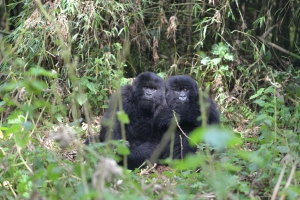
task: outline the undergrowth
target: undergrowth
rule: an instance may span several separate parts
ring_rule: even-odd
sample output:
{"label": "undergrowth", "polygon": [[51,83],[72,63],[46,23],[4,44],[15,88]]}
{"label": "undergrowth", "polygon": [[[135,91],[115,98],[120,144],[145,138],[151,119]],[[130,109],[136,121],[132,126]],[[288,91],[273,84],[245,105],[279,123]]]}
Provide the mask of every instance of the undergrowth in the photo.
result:
{"label": "undergrowth", "polygon": [[[219,1],[214,5],[191,1],[184,3],[160,1],[79,1],[75,0],[41,1],[26,0],[18,3],[23,3],[23,11],[10,20],[17,27],[6,37],[0,39],[0,199],[209,199],[300,199],[299,151],[300,125],[299,113],[300,85],[300,71],[296,65],[281,58],[279,67],[275,64],[278,56],[270,46],[255,38],[258,26],[267,28],[272,17],[260,16],[251,25],[255,30],[247,29],[238,1]],[[222,123],[220,128],[196,129],[191,136],[197,142],[200,151],[181,160],[164,160],[169,164],[128,171],[117,165],[118,156],[130,153],[121,141],[112,141],[87,147],[82,144],[86,137],[99,132],[101,116],[107,107],[107,98],[122,85],[131,83],[136,74],[147,70],[154,71],[164,78],[176,74],[187,74],[195,79],[204,95],[209,92],[218,105]],[[210,154],[209,148],[203,143],[204,139],[225,150]],[[232,23],[237,23],[240,29],[232,29]],[[278,20],[285,9],[278,9]],[[284,5],[292,6],[298,1],[294,0]],[[292,13],[297,13],[295,8]]]}

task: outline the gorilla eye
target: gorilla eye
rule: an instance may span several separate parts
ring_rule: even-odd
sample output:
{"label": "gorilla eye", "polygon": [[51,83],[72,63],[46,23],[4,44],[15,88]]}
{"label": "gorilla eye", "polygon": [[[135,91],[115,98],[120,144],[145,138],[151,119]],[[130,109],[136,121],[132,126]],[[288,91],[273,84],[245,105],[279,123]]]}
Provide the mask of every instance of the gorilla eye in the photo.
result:
{"label": "gorilla eye", "polygon": [[176,91],[181,92],[183,91],[186,92],[189,90],[185,87],[179,87],[181,88],[177,88]]}
{"label": "gorilla eye", "polygon": [[152,90],[156,90],[156,88],[152,86],[145,86],[144,88]]}

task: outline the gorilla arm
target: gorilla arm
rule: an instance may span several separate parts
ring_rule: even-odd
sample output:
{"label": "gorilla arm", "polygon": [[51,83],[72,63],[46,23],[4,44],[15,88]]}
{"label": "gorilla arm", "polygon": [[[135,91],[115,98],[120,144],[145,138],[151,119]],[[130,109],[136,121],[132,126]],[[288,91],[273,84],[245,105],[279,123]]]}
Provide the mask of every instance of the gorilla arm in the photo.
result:
{"label": "gorilla arm", "polygon": [[209,98],[210,104],[208,112],[208,122],[206,123],[211,124],[220,124],[220,115],[216,105],[211,98]]}
{"label": "gorilla arm", "polygon": [[[117,139],[115,140],[121,139],[121,129],[119,121],[117,120],[117,116],[116,114],[119,109],[119,104],[118,100],[122,99],[118,96],[117,92],[116,92],[110,96],[108,103],[108,107],[105,112],[101,120],[101,127],[100,134],[96,136],[91,136],[86,139],[85,144],[87,145],[93,142],[103,142],[109,139]],[[124,90],[124,94],[126,91],[130,92],[130,84],[128,87],[127,85],[123,87],[126,89],[121,88],[121,93],[122,95],[122,90]]]}
{"label": "gorilla arm", "polygon": [[103,142],[109,139],[115,140],[119,140],[122,139],[121,129],[121,125],[118,119],[117,118],[117,112],[120,111],[119,104],[121,99],[122,103],[123,109],[128,116],[133,112],[134,112],[134,104],[132,98],[132,86],[130,85],[124,85],[121,89],[121,94],[119,97],[117,93],[113,94],[110,99],[107,111],[104,114],[102,119],[100,135],[99,136],[100,142]]}

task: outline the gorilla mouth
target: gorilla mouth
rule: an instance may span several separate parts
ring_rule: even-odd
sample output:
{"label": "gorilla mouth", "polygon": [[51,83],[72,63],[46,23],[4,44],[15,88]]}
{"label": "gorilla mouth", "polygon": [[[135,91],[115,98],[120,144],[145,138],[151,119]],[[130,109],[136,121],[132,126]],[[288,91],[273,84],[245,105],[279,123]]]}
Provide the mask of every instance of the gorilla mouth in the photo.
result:
{"label": "gorilla mouth", "polygon": [[143,98],[140,100],[145,101],[153,102],[153,100],[151,99]]}
{"label": "gorilla mouth", "polygon": [[175,102],[178,104],[185,104],[189,102],[188,100],[179,100],[179,99]]}

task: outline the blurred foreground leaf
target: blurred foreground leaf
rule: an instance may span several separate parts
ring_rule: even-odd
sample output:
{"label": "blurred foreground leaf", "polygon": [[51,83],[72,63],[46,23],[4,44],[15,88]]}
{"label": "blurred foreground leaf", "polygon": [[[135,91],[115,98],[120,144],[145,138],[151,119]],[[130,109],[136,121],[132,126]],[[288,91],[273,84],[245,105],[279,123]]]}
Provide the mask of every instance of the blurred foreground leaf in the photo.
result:
{"label": "blurred foreground leaf", "polygon": [[[197,128],[192,131],[190,135],[191,139],[197,143],[197,144],[203,142],[214,148],[214,149],[222,151],[223,150],[227,147],[230,147],[236,145],[240,142],[240,138],[239,138],[231,131],[227,129],[212,126],[204,128],[202,127]],[[190,142],[191,146],[195,146],[195,142]]]}

